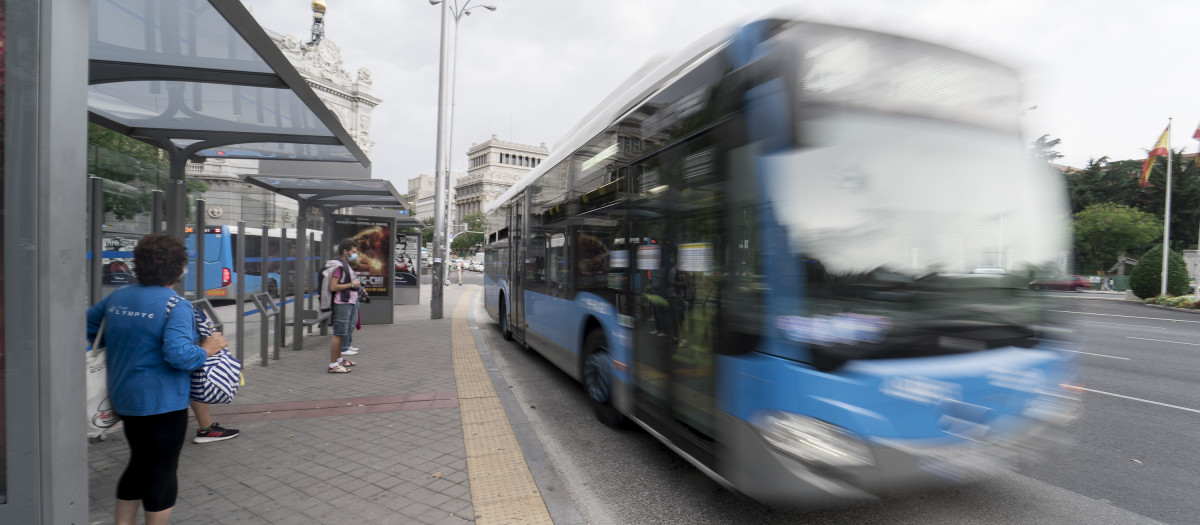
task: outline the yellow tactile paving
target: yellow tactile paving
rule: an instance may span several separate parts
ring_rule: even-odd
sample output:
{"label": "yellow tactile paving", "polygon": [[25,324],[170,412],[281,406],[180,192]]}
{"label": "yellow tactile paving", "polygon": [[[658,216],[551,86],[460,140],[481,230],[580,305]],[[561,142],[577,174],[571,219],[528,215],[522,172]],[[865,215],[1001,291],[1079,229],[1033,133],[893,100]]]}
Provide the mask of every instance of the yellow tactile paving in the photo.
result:
{"label": "yellow tactile paving", "polygon": [[468,313],[475,285],[464,290],[452,315],[452,356],[458,393],[473,508],[479,525],[504,524],[553,524],[551,518],[526,462],[481,358],[468,322]]}

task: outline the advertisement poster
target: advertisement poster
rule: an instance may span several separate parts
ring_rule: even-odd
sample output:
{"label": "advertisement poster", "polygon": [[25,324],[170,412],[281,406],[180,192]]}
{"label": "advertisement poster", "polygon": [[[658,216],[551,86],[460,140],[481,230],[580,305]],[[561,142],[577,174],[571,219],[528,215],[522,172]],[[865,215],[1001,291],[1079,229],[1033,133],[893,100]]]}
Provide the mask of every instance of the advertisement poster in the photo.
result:
{"label": "advertisement poster", "polygon": [[661,267],[661,249],[659,245],[648,245],[638,246],[637,253],[637,270],[659,270]]}
{"label": "advertisement poster", "polygon": [[333,241],[329,244],[335,248],[341,239],[350,238],[356,240],[360,257],[351,264],[370,297],[388,297],[387,279],[391,273],[389,261],[393,259],[390,221],[368,217],[350,217],[342,216],[333,219]]}
{"label": "advertisement poster", "polygon": [[699,272],[706,273],[712,271],[713,247],[712,243],[685,243],[680,245],[679,256],[679,270],[687,272]]}
{"label": "advertisement poster", "polygon": [[102,267],[102,285],[120,286],[131,283],[136,280],[132,271],[133,265],[133,251],[137,244],[139,238],[132,236],[125,237],[121,236],[105,236],[103,240]]}
{"label": "advertisement poster", "polygon": [[394,256],[395,287],[418,287],[418,271],[420,234],[408,233],[397,233],[396,238],[396,244]]}

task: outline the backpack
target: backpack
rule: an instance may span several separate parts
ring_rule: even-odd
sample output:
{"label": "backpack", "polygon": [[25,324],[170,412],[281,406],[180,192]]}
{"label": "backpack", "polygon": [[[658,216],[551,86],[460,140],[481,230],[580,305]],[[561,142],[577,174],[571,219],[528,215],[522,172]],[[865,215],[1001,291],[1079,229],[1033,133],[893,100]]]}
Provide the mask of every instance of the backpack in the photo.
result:
{"label": "backpack", "polygon": [[[340,267],[343,269],[343,274],[339,280],[340,285],[350,282],[353,273],[348,264],[338,259],[327,261],[325,268],[319,273],[318,282],[318,289],[320,292],[320,308],[322,312],[328,312],[332,310],[333,300],[332,295],[328,289],[328,279],[331,278],[333,270]],[[343,291],[344,295],[343,300],[348,300],[348,292]]]}

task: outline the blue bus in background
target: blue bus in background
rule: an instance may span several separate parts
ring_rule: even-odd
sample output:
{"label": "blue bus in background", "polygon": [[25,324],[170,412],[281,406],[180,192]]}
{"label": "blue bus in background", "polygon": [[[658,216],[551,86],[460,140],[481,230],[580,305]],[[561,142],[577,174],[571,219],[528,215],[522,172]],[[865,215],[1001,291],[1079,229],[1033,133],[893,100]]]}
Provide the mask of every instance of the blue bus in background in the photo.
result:
{"label": "blue bus in background", "polygon": [[[780,505],[871,499],[925,485],[976,479],[1059,443],[1077,412],[1079,396],[1069,337],[1048,298],[1026,289],[1031,279],[1064,272],[1058,267],[1069,254],[1066,197],[1059,178],[1031,164],[1019,129],[1020,87],[1015,71],[980,57],[906,38],[837,26],[767,18],[733,30],[716,32],[678,55],[643,67],[572,130],[550,156],[491,205],[485,265],[485,306],[504,336],[524,343],[582,383],[596,416],[606,424],[636,423],[720,484],[765,502]],[[973,272],[983,266],[1003,268],[998,272]]]}
{"label": "blue bus in background", "polygon": [[[246,228],[243,233],[235,226],[206,226],[204,235],[205,281],[204,297],[212,299],[235,298],[237,278],[244,277],[246,294],[265,291],[273,297],[279,298],[281,284],[289,291],[295,272],[295,230],[286,230],[287,240],[283,248],[286,253],[287,269],[287,279],[281,278],[281,229],[269,229],[266,261],[264,261],[261,244],[263,232],[262,228]],[[239,235],[246,235],[246,274],[240,277],[235,271],[234,259]],[[321,246],[321,232],[314,232],[314,242],[310,249],[309,265],[323,265]],[[184,278],[186,292],[195,292],[195,257],[188,261],[188,273]],[[196,235],[189,226],[186,244],[189,254],[196,254]],[[309,288],[315,288],[315,277],[309,279]],[[310,275],[316,275],[315,268]],[[266,277],[262,277],[265,267]]]}

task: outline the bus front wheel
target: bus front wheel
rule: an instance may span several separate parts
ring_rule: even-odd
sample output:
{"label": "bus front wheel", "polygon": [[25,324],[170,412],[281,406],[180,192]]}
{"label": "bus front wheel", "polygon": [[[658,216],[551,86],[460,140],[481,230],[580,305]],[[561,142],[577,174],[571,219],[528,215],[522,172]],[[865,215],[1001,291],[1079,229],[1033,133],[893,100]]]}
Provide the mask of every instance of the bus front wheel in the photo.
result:
{"label": "bus front wheel", "polygon": [[267,289],[268,294],[272,297],[279,298],[279,293],[278,284],[275,279],[269,279]]}
{"label": "bus front wheel", "polygon": [[589,333],[585,341],[583,354],[584,358],[583,385],[594,413],[599,421],[609,427],[618,428],[623,427],[624,417],[612,404],[612,387],[613,381],[612,374],[611,355],[607,348],[605,338],[602,330],[596,329]]}

